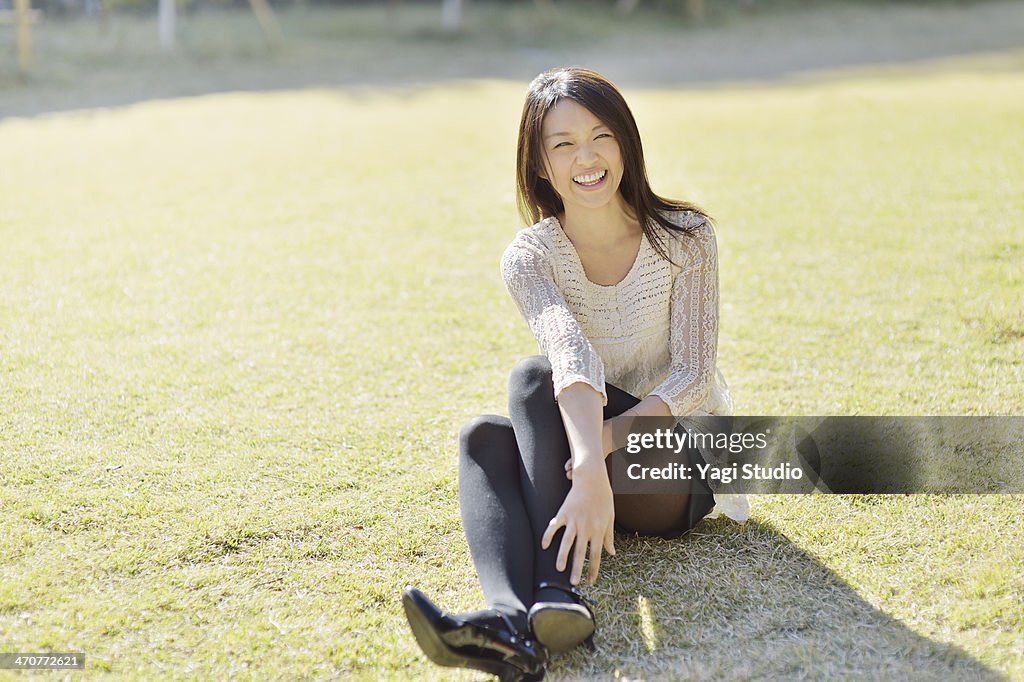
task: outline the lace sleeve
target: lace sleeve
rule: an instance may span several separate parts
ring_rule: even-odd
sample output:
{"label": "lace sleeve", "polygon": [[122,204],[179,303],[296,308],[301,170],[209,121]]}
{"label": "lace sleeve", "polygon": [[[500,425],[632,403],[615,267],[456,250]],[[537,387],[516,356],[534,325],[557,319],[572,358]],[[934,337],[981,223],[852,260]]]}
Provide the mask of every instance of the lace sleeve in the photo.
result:
{"label": "lace sleeve", "polygon": [[688,235],[680,235],[678,241],[682,268],[675,277],[671,294],[670,349],[671,364],[668,377],[650,393],[662,398],[676,417],[690,415],[704,405],[712,390],[716,364],[718,328],[718,276],[717,249],[714,231],[707,221]]}
{"label": "lace sleeve", "polygon": [[555,398],[566,387],[578,381],[588,384],[601,394],[603,404],[607,404],[603,362],[586,337],[576,318],[572,315],[554,281],[549,255],[551,251],[541,241],[521,232],[504,253],[501,262],[501,273],[507,288],[534,335],[542,352],[547,356],[552,367]]}

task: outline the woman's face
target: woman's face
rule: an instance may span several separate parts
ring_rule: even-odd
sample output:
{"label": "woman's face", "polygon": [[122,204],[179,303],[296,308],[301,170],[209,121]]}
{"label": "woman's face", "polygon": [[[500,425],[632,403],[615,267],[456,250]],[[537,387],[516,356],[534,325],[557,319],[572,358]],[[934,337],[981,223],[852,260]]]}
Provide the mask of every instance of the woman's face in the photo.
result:
{"label": "woman's face", "polygon": [[549,181],[564,203],[568,212],[572,207],[592,209],[604,207],[616,198],[623,171],[623,165],[619,144],[608,127],[585,107],[570,99],[562,99],[547,113],[542,126],[542,142],[544,151],[545,171],[541,176]]}

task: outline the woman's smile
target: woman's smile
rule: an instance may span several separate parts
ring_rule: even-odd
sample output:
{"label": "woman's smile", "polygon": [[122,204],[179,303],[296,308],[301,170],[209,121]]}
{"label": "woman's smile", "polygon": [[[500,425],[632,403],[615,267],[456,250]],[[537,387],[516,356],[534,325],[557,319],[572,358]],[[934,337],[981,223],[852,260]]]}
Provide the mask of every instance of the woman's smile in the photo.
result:
{"label": "woman's smile", "polygon": [[573,180],[576,184],[588,189],[594,189],[604,184],[604,182],[608,175],[607,170],[601,170],[596,172],[578,175],[573,177]]}

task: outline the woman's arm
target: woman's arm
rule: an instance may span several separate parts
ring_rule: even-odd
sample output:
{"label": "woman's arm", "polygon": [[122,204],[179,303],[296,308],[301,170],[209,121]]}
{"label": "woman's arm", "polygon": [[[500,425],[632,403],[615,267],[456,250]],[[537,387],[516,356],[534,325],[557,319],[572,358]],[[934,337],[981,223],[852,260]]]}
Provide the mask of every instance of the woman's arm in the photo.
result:
{"label": "woman's arm", "polygon": [[607,401],[603,363],[570,310],[554,281],[549,244],[537,234],[528,229],[520,233],[503,254],[501,262],[501,274],[508,290],[535,337],[542,352],[550,360],[556,400],[567,386],[579,382],[590,385],[600,396],[602,407]]}
{"label": "woman's arm", "polygon": [[574,553],[570,580],[575,586],[582,576],[582,567],[589,548],[589,581],[593,584],[597,579],[600,567],[602,547],[611,554],[615,553],[613,541],[614,517],[613,496],[605,465],[601,439],[602,427],[602,396],[589,385],[577,381],[560,392],[558,402],[569,443],[574,471],[572,488],[542,537],[542,548],[547,549],[559,528],[565,527],[555,566],[560,571],[565,571],[570,550]]}
{"label": "woman's arm", "polygon": [[679,238],[678,245],[681,251],[682,269],[676,276],[671,294],[670,333],[669,347],[671,360],[669,374],[645,399],[661,398],[671,414],[680,417],[690,415],[704,405],[711,393],[715,372],[719,323],[719,292],[717,247],[713,229],[707,221],[690,233]]}
{"label": "woman's arm", "polygon": [[[613,452],[626,446],[623,438],[630,430],[631,420],[636,417],[671,417],[672,415],[667,404],[658,396],[650,395],[633,407],[616,416],[602,422],[601,429],[601,446],[602,458],[605,458]],[[566,475],[568,479],[573,480],[573,474],[575,457],[571,457],[565,464]],[[620,442],[615,442],[615,435],[618,435]]]}
{"label": "woman's arm", "polygon": [[[628,432],[631,420],[636,417],[671,417],[672,413],[664,400],[656,395],[648,395],[641,402],[617,416],[604,421],[602,425],[602,451],[604,457],[625,446],[626,442],[614,443],[614,436],[617,432],[621,439],[624,434]],[[566,468],[570,478],[573,466],[571,459]],[[625,425],[619,429],[618,424]]]}
{"label": "woman's arm", "polygon": [[554,280],[550,257],[550,246],[536,233],[524,230],[506,250],[501,261],[502,275],[508,289],[551,365],[554,390],[569,443],[572,461],[576,464],[578,474],[565,500],[541,539],[543,549],[547,548],[560,528],[565,527],[555,565],[561,572],[566,569],[570,551],[573,556],[570,583],[577,584],[581,578],[584,560],[590,550],[589,578],[592,584],[598,577],[602,547],[613,553],[614,504],[602,450],[602,408],[607,402],[603,363],[569,309]]}

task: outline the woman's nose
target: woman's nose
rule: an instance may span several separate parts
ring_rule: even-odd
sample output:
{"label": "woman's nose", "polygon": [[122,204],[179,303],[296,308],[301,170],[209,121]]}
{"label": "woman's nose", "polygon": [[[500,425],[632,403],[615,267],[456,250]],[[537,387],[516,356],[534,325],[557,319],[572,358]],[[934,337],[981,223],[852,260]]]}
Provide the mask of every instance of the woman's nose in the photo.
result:
{"label": "woman's nose", "polygon": [[577,149],[577,160],[581,165],[585,165],[590,162],[596,159],[596,154],[593,148],[587,144],[580,144]]}

